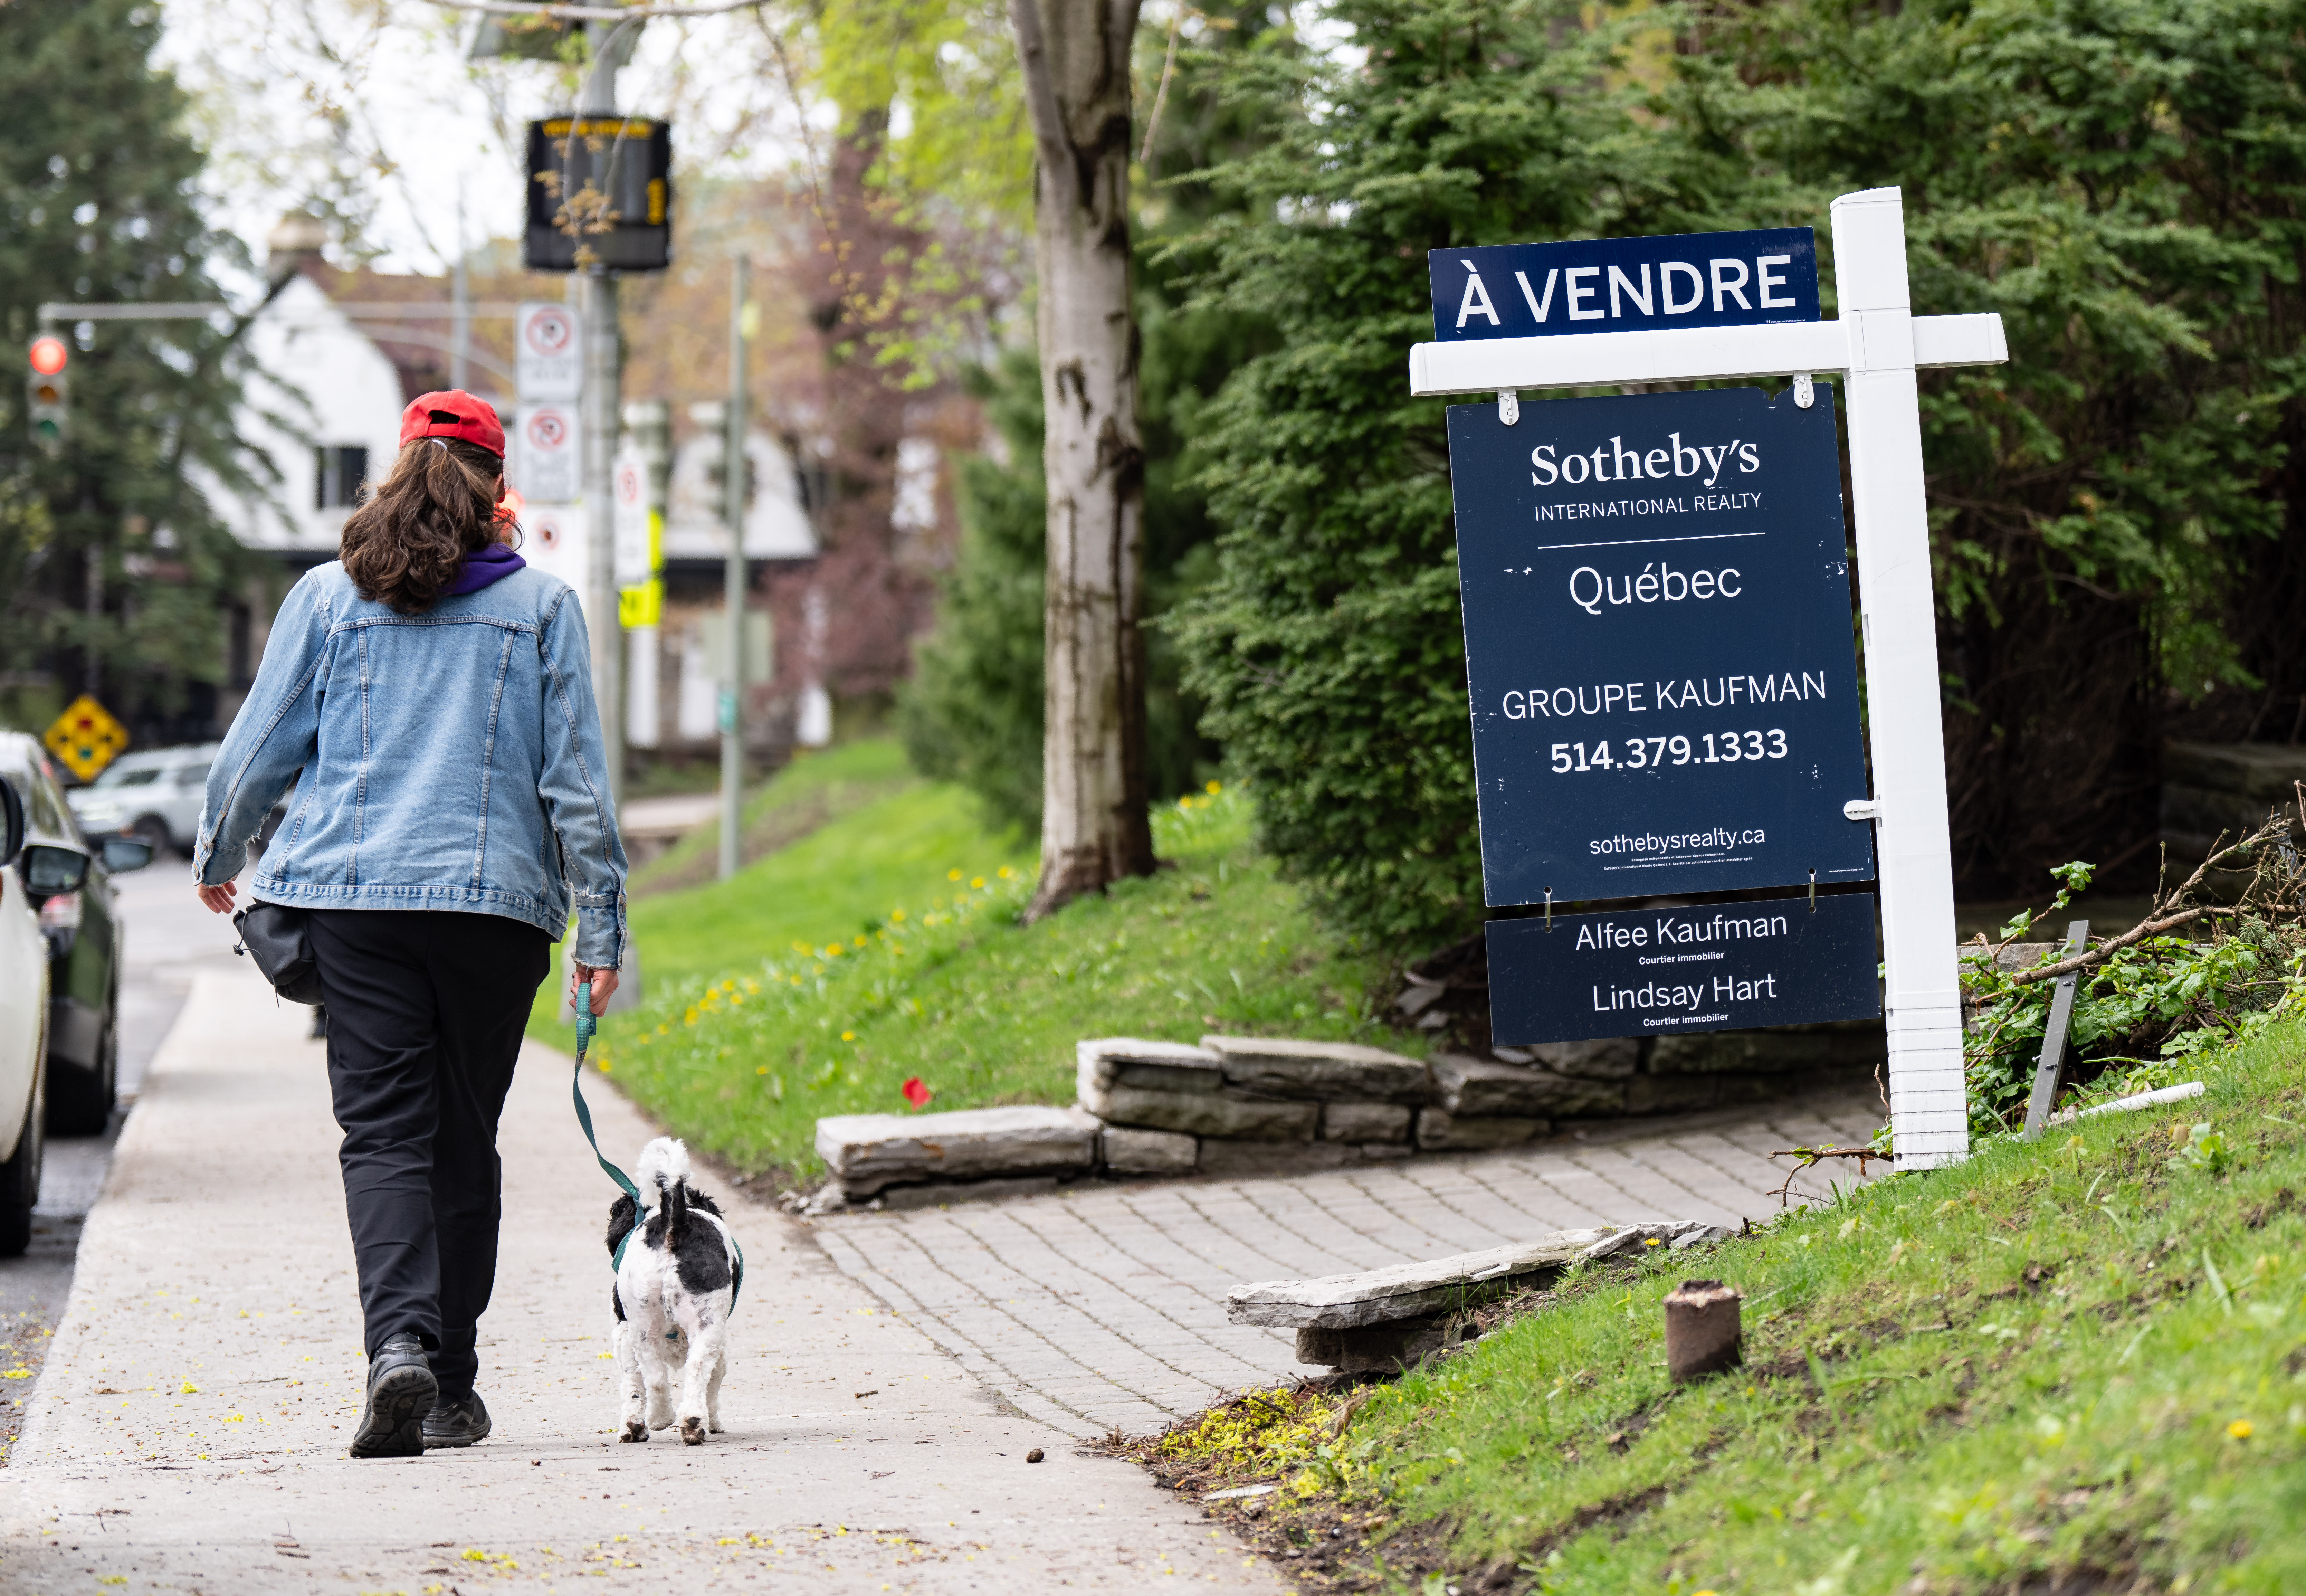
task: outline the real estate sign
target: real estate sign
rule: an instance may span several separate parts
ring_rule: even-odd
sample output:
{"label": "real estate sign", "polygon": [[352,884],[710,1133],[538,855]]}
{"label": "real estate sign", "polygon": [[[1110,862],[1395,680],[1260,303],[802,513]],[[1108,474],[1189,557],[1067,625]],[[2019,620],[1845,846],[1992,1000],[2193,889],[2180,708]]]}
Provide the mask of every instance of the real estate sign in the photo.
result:
{"label": "real estate sign", "polygon": [[[1449,418],[1487,892],[1493,905],[1638,898],[1878,876],[1891,1109],[1899,1167],[1934,1167],[1968,1150],[1942,727],[1917,371],[2006,360],[1998,315],[1913,315],[1899,191],[1842,194],[1832,205],[1837,318],[1823,320],[1814,237],[1805,229],[1440,250],[1430,260],[1435,340],[1409,351],[1414,395],[1496,395]],[[1534,1041],[1683,1028],[1723,1028],[1875,1011],[1869,896],[1795,897],[1623,915],[1535,917],[1490,926],[1493,1021],[1499,1039]],[[1861,761],[1832,389],[1814,379],[1841,373],[1862,610],[1868,760]],[[1521,392],[1791,379],[1774,400],[1755,390],[1657,392],[1521,406]],[[1759,931],[1692,947],[1680,933],[1716,917]]]}

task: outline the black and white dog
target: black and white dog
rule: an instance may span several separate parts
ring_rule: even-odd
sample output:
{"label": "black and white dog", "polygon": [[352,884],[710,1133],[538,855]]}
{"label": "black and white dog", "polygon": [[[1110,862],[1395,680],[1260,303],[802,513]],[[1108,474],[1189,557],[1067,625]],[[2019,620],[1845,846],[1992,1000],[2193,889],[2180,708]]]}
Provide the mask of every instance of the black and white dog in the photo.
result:
{"label": "black and white dog", "polygon": [[606,1241],[613,1258],[620,1240],[640,1225],[618,1268],[612,1295],[616,1315],[615,1355],[621,1383],[623,1441],[646,1441],[651,1430],[667,1428],[678,1420],[683,1442],[694,1446],[722,1429],[718,1397],[727,1362],[725,1329],[742,1277],[742,1260],[716,1202],[688,1184],[690,1161],[681,1140],[660,1137],[648,1143],[640,1155],[634,1181],[651,1205],[642,1213],[630,1195],[619,1197],[611,1210]]}

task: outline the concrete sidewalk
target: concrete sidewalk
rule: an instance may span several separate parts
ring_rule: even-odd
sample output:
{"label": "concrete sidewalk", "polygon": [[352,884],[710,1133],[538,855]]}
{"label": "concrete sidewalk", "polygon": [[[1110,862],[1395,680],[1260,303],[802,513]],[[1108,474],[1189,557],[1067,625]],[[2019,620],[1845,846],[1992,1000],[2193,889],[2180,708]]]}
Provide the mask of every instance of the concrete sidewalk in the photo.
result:
{"label": "concrete sidewalk", "polygon": [[[495,1305],[482,1325],[483,1391],[496,1419],[495,1438],[473,1450],[362,1463],[346,1457],[365,1369],[320,1044],[306,1040],[307,1011],[279,1005],[252,975],[201,974],[119,1142],[104,1193],[88,1220],[70,1302],[0,1485],[0,1588],[11,1592],[475,1592],[483,1583],[594,1590],[765,1588],[836,1591],[1142,1590],[1174,1576],[1232,1590],[1279,1591],[1275,1575],[1124,1462],[1075,1455],[1065,1435],[1021,1413],[833,1267],[790,1220],[722,1191],[750,1264],[722,1402],[729,1432],[702,1447],[617,1443],[603,1221],[611,1188],[593,1165],[568,1106],[567,1060],[535,1046],[523,1058],[502,1128],[507,1217]],[[628,1164],[650,1130],[630,1106],[597,1087],[591,1096],[605,1151]]]}

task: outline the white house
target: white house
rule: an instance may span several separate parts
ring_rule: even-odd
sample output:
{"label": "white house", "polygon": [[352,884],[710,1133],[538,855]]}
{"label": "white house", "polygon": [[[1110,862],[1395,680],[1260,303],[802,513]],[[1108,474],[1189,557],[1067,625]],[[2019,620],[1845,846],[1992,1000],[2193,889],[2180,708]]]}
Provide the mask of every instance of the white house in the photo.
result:
{"label": "white house", "polygon": [[397,452],[400,414],[406,402],[401,375],[392,361],[312,278],[298,271],[255,319],[246,337],[254,371],[247,383],[237,432],[249,451],[269,459],[276,477],[269,491],[243,497],[204,483],[215,508],[243,546],[278,553],[298,567],[334,558],[343,524],[369,474],[388,469]]}
{"label": "white house", "polygon": [[[381,478],[396,457],[401,410],[417,391],[447,384],[434,361],[447,345],[404,312],[379,322],[339,306],[323,283],[337,275],[301,247],[302,259],[245,335],[252,366],[236,426],[260,488],[239,494],[209,479],[200,482],[218,515],[243,546],[272,553],[295,573],[332,559],[363,484]],[[726,547],[719,478],[723,443],[717,402],[690,407],[699,431],[676,450],[669,474],[662,546],[666,576],[663,624],[628,634],[628,737],[635,747],[709,749],[718,738],[718,685],[723,655],[721,568]],[[749,490],[743,530],[744,553],[754,562],[807,561],[819,552],[797,464],[782,443],[766,431],[750,431],[745,442]],[[588,567],[589,520],[579,506],[529,503],[523,516],[525,558],[583,589]],[[756,609],[745,630],[748,679],[758,692],[773,674],[773,644],[765,608]],[[804,687],[803,740],[818,721],[829,723],[822,687]],[[260,655],[271,616],[252,612],[249,656]],[[515,408],[509,394],[484,394],[512,425]],[[482,351],[470,352],[476,376],[494,369]]]}

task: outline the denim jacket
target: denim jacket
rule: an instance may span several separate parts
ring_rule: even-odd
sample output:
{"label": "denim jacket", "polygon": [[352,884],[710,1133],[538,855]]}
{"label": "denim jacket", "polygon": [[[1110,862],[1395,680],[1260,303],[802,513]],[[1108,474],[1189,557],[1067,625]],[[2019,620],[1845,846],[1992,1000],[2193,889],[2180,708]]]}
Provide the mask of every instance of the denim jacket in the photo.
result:
{"label": "denim jacket", "polygon": [[577,961],[616,969],[625,946],[625,858],[609,792],[583,613],[566,583],[532,568],[412,616],[362,598],[339,562],[312,568],[290,591],[272,627],[258,677],[210,768],[192,870],[202,884],[232,880],[271,806],[294,780],[286,816],[264,855],[251,892],[257,900],[304,908],[460,910],[505,915],[541,928],[558,942],[576,909]]}

